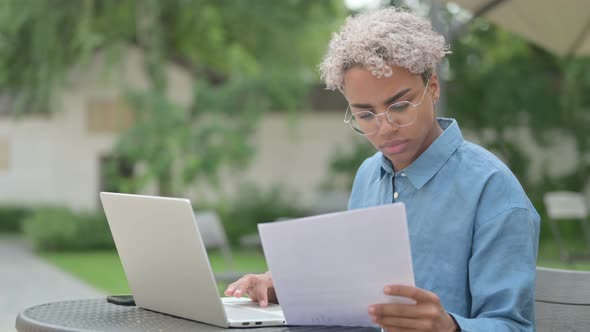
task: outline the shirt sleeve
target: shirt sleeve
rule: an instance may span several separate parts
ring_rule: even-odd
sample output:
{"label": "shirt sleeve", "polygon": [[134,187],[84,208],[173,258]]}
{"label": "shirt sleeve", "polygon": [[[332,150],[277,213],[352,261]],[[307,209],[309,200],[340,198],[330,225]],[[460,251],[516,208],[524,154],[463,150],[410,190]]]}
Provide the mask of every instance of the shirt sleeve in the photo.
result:
{"label": "shirt sleeve", "polygon": [[469,261],[469,282],[471,293],[471,319],[450,313],[459,325],[461,331],[534,331],[534,304],[536,265],[539,223],[538,215],[527,208],[514,207],[503,211],[485,221],[478,223],[474,231],[474,236],[472,246],[472,255]]}

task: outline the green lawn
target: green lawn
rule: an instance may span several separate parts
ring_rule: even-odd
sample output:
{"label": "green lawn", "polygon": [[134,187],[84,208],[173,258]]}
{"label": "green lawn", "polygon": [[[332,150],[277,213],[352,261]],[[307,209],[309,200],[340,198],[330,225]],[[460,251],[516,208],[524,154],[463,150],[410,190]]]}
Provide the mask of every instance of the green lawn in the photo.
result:
{"label": "green lawn", "polygon": [[[560,261],[559,256],[559,251],[557,245],[551,241],[543,241],[539,247],[539,256],[537,265],[546,267],[564,269],[590,271],[590,255],[584,260],[577,261],[577,260],[570,264]],[[584,241],[578,240],[576,241],[568,241],[566,247],[570,250],[575,253],[587,252]]]}
{"label": "green lawn", "polygon": [[579,262],[577,261],[571,264],[566,263],[556,260],[539,260],[537,265],[539,266],[559,269],[576,270],[586,271],[590,271],[590,262],[588,261]]}
{"label": "green lawn", "polygon": [[[111,294],[122,294],[129,293],[127,282],[118,256],[115,251],[95,251],[93,252],[55,253],[45,253],[41,255],[55,265],[69,272],[99,289]],[[578,262],[567,264],[560,261],[557,248],[552,242],[542,242],[539,248],[539,255],[538,266],[577,270],[590,270],[590,261]],[[255,249],[245,251],[233,251],[235,269],[245,273],[266,271],[267,267],[263,254]],[[209,257],[214,272],[224,272],[227,268],[219,252],[212,252]],[[573,244],[572,248],[579,250],[582,244]],[[226,285],[218,284],[220,291],[224,289]]]}
{"label": "green lawn", "polygon": [[[130,293],[120,260],[115,251],[93,251],[89,252],[55,253],[44,253],[40,255],[48,261],[99,289],[104,291],[109,294],[125,294]],[[260,251],[252,250],[247,251],[236,251],[233,253],[234,265],[234,270],[241,271],[245,273],[267,271],[267,266],[263,255]],[[212,252],[209,257],[214,272],[222,272],[227,270],[226,264],[219,252]],[[218,287],[222,290],[226,287],[219,283]]]}

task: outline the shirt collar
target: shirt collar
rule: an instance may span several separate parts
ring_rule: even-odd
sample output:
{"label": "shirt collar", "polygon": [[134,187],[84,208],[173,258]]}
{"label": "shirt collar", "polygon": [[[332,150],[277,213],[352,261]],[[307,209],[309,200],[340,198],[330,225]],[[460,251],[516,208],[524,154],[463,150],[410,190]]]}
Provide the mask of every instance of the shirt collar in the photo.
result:
{"label": "shirt collar", "polygon": [[[419,189],[427,183],[440,169],[463,142],[464,140],[457,122],[453,119],[447,118],[438,118],[437,120],[444,131],[413,163],[403,170],[416,189]],[[381,165],[381,169],[380,180],[386,173],[395,174],[391,161],[382,154]]]}

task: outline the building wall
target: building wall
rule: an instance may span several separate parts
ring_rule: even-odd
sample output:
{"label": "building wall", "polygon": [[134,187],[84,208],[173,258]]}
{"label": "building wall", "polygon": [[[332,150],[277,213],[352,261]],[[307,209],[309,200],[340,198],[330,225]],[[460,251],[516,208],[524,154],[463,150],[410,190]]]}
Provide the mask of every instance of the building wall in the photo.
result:
{"label": "building wall", "polygon": [[238,185],[245,182],[254,183],[264,189],[268,189],[277,184],[282,185],[288,192],[297,194],[301,204],[308,204],[317,197],[320,186],[328,174],[329,170],[329,164],[337,149],[348,150],[353,146],[354,140],[363,140],[364,138],[356,134],[343,123],[343,114],[338,112],[319,112],[308,111],[297,115],[293,121],[286,114],[270,114],[265,116],[253,138],[253,143],[256,148],[256,155],[243,174],[236,175],[226,172],[222,177],[222,189],[227,193],[235,193]]}
{"label": "building wall", "polygon": [[[84,112],[75,111],[81,106],[72,101],[71,107],[49,119],[0,120],[0,131],[10,146],[10,166],[5,170],[0,171],[0,203],[7,203],[31,205],[47,204],[52,205],[64,205],[81,210],[98,208],[98,193],[100,189],[100,157],[107,155],[115,140],[115,135],[107,134],[94,135],[84,131]],[[245,171],[237,175],[226,171],[222,177],[221,186],[225,193],[234,193],[240,183],[255,183],[267,189],[274,184],[283,184],[288,191],[299,193],[303,203],[312,200],[328,169],[329,162],[336,148],[351,145],[354,139],[362,139],[345,127],[338,113],[324,113],[317,115],[307,113],[302,115],[293,123],[281,114],[272,114],[265,117],[253,139],[257,148],[256,156]],[[203,194],[209,199],[215,196],[212,188],[204,187],[194,191],[196,195]]]}

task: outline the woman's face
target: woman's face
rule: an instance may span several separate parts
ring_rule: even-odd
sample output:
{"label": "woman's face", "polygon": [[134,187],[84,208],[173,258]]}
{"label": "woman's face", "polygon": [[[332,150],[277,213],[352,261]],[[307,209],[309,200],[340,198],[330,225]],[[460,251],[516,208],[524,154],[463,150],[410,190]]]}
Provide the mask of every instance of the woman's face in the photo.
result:
{"label": "woman's face", "polygon": [[406,69],[391,65],[394,74],[389,77],[377,78],[369,71],[361,67],[354,67],[345,71],[343,92],[354,114],[359,111],[370,111],[376,114],[384,113],[392,103],[403,101],[408,101],[414,104],[418,104],[424,94],[421,104],[415,108],[416,116],[416,121],[410,125],[400,128],[390,123],[384,115],[379,117],[381,123],[376,132],[365,137],[392,162],[396,171],[404,169],[420,156],[440,134],[442,130],[436,120],[433,103],[439,97],[439,86],[436,74],[431,75],[426,88],[421,76],[413,74]]}

